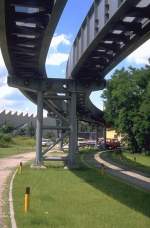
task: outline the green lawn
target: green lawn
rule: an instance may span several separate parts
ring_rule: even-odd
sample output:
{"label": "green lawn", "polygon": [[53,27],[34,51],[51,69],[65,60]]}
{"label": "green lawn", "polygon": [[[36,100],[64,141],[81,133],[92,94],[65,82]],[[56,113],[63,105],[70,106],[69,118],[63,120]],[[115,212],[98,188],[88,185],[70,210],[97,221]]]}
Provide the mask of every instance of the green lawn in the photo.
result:
{"label": "green lawn", "polygon": [[[24,168],[22,175],[17,175],[14,181],[14,185],[13,192],[15,212],[17,224],[19,228],[96,228],[150,228],[150,194],[136,189],[117,180],[109,176],[110,175],[101,176],[97,170],[90,169],[84,166],[77,170],[64,170],[63,167],[49,168],[42,170],[34,170],[28,166]],[[31,190],[31,204],[30,211],[25,215],[23,208],[24,193],[27,186],[30,186]]]}
{"label": "green lawn", "polygon": [[35,150],[35,139],[27,137],[21,136],[15,136],[17,137],[13,137],[13,143],[11,143],[8,147],[4,148],[0,148],[0,158],[2,158],[7,157],[12,155],[26,152],[33,151]]}
{"label": "green lawn", "polygon": [[146,156],[145,154],[133,154],[126,152],[123,153],[123,154],[125,158],[130,159],[132,161],[134,161],[134,158],[136,158],[136,162],[147,167],[149,167],[149,171],[150,169],[150,156]]}
{"label": "green lawn", "polygon": [[[143,172],[146,176],[150,176],[150,156],[147,156],[143,154],[131,154],[128,152],[123,152],[120,156],[120,153],[116,152],[109,151],[101,154],[101,157],[107,160],[110,160],[116,163],[127,167],[134,170]],[[134,157],[136,157],[136,160],[134,160]]]}

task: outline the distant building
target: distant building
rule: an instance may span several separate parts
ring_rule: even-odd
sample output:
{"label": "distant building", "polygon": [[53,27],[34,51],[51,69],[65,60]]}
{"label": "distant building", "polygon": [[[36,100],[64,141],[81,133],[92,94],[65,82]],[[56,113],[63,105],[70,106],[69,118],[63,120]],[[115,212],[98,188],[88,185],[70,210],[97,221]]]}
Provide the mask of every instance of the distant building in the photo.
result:
{"label": "distant building", "polygon": [[[0,113],[0,127],[7,124],[8,125],[12,126],[13,128],[17,130],[18,129],[23,129],[21,128],[28,126],[26,127],[30,127],[32,126],[35,130],[36,126],[36,116],[32,115],[29,115],[27,112],[25,115],[22,113],[19,114],[18,112],[13,113],[10,111],[11,112],[6,112],[5,110],[1,112]],[[56,125],[56,121],[55,119],[50,117],[47,117],[43,119],[43,125],[46,126],[54,126]],[[50,132],[56,135],[56,131],[44,130],[43,132],[44,136],[47,135],[48,132]]]}
{"label": "distant building", "polygon": [[[86,139],[95,140],[96,140],[97,134],[97,133],[93,131],[88,131],[90,132],[80,132],[78,133],[78,137]],[[98,138],[102,138],[103,136],[103,132],[101,128],[98,133]]]}
{"label": "distant building", "polygon": [[123,134],[119,134],[113,129],[106,129],[106,139],[118,139],[116,140],[121,141],[124,136]]}

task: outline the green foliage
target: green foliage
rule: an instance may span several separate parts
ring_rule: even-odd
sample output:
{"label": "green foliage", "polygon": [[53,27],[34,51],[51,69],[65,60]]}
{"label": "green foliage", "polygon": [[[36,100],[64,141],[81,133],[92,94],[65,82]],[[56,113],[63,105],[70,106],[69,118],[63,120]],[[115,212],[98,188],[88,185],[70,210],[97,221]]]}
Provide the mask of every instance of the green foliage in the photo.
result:
{"label": "green foliage", "polygon": [[18,135],[23,136],[27,135],[26,134],[26,129],[25,128],[21,128],[20,130],[19,128]]}
{"label": "green foliage", "polygon": [[[0,158],[7,157],[12,155],[21,153],[30,152],[35,150],[35,139],[30,137],[24,136],[18,136],[12,137],[9,135],[4,135],[3,133],[2,138],[0,133],[0,135]],[[3,138],[5,138],[5,142],[4,140]]]}
{"label": "green foliage", "polygon": [[93,125],[88,123],[89,122],[79,121],[78,124],[78,128],[80,132],[90,132],[95,131],[95,126],[91,126]]}
{"label": "green foliage", "polygon": [[35,139],[33,137],[23,136],[15,136],[13,139],[14,143],[19,146],[26,147],[31,147],[35,146]]}
{"label": "green foliage", "polygon": [[6,134],[11,133],[14,129],[11,125],[7,124],[3,125],[0,129],[0,133],[2,133]]}
{"label": "green foliage", "polygon": [[143,175],[150,177],[150,157],[145,155],[141,153],[132,154],[126,151],[121,153],[118,153],[118,151],[111,152],[109,151],[110,152],[105,152],[101,154],[101,156],[104,160],[108,161],[106,160],[110,161],[110,160],[115,163],[121,165],[125,168],[134,170],[138,172],[139,171],[143,173],[145,174]]}
{"label": "green foliage", "polygon": [[53,141],[55,141],[56,137],[54,133],[49,131],[46,133],[46,138],[51,139]]}
{"label": "green foliage", "polygon": [[115,128],[117,132],[124,133],[128,136],[128,141],[131,148],[133,152],[137,152],[142,151],[142,149],[146,150],[150,150],[150,67],[146,66],[145,68],[137,69],[131,67],[127,70],[123,69],[121,70],[117,70],[114,74],[111,80],[108,82],[107,87],[104,91],[102,96],[105,100],[105,116],[106,122]]}
{"label": "green foliage", "polygon": [[8,134],[4,134],[0,133],[0,147],[3,148],[8,147],[13,141],[10,135]]}
{"label": "green foliage", "polygon": [[31,125],[28,126],[27,130],[27,134],[32,137],[33,136],[35,135],[35,129],[31,121]]}

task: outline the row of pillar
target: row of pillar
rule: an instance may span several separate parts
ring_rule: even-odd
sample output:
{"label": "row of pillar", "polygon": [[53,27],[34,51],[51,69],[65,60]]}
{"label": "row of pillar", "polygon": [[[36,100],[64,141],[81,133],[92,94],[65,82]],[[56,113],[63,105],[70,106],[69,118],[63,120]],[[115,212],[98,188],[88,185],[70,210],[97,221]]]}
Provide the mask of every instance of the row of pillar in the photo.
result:
{"label": "row of pillar", "polygon": [[[69,104],[69,122],[70,126],[69,139],[69,148],[68,165],[71,166],[71,167],[76,165],[76,158],[78,150],[78,126],[77,121],[76,98],[76,87],[74,82],[72,86],[72,87],[70,103]],[[42,140],[43,120],[43,95],[42,91],[38,91],[37,96],[37,117],[36,136],[36,154],[35,165],[38,166],[42,165]],[[104,134],[103,132],[105,142],[106,144],[106,131],[104,127]],[[97,146],[98,144],[98,126],[96,130],[97,138]]]}
{"label": "row of pillar", "polygon": [[[76,92],[75,83],[73,83],[71,94],[71,98],[69,106],[69,121],[70,125],[69,142],[69,148],[68,165],[70,166],[74,166],[75,164],[75,159],[77,151],[78,151],[77,146],[78,148],[77,141],[77,122],[76,103]],[[36,133],[36,154],[35,165],[38,166],[42,165],[42,139],[43,121],[43,95],[42,91],[38,91],[37,96],[37,114]]]}

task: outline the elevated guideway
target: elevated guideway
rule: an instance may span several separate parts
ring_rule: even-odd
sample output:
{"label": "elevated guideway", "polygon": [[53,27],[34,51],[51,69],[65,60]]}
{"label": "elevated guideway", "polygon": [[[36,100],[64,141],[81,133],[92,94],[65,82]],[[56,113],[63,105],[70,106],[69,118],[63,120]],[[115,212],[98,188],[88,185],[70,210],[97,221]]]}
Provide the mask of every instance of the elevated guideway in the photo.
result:
{"label": "elevated guideway", "polygon": [[73,44],[72,50],[71,50],[66,70],[67,78],[71,78],[82,84],[85,88],[85,92],[77,95],[78,112],[80,113],[82,119],[84,119],[87,113],[92,116],[93,120],[103,115],[101,111],[92,105],[88,97],[91,91],[99,90],[105,88],[105,82],[104,78],[108,72],[112,69],[122,60],[143,43],[150,38],[150,0],[134,0],[130,1],[126,0],[122,1],[116,0],[94,0],[94,2],[90,9],[81,26]]}
{"label": "elevated guideway", "polygon": [[[8,82],[12,86],[19,88],[23,94],[27,96],[29,99],[35,103],[37,103],[37,90],[31,89],[31,86],[29,86],[31,80],[33,84],[40,85],[43,81],[47,79],[45,64],[48,50],[59,19],[66,4],[67,0],[32,0],[28,1],[24,0],[0,0],[0,12],[1,16],[0,25],[0,45],[2,52],[3,57],[8,71]],[[44,106],[49,112],[51,111],[44,102]],[[21,82],[25,86],[19,86]]]}
{"label": "elevated guideway", "polygon": [[47,77],[45,69],[45,62],[49,46],[57,24],[65,6],[68,0],[0,0],[0,12],[1,16],[0,25],[0,45],[6,66],[8,70],[8,84],[19,89],[24,94],[37,105],[37,126],[36,165],[41,164],[42,160],[41,152],[42,150],[42,129],[48,127],[43,125],[43,107],[47,110],[50,115],[60,119],[59,124],[52,127],[61,130],[65,136],[67,131],[69,135],[69,154],[70,164],[74,164],[75,155],[77,150],[77,119],[84,120],[96,124],[104,124],[103,114],[100,110],[93,106],[89,99],[90,93],[95,90],[103,89],[106,83],[104,77],[113,67],[150,37],[150,0],[135,0],[129,1],[113,0],[95,0],[80,29],[74,42],[67,65],[66,75],[66,79],[51,79]]}
{"label": "elevated guideway", "polygon": [[45,64],[46,58],[50,43],[54,33],[57,24],[67,0],[32,0],[28,1],[24,0],[2,0],[0,3],[0,8],[1,18],[0,22],[1,32],[1,39],[0,41],[2,52],[10,77],[25,77],[37,79],[46,77]]}
{"label": "elevated guideway", "polygon": [[[40,164],[42,160],[41,152],[42,150],[42,129],[47,126],[43,126],[43,107],[48,110],[49,114],[53,110],[49,101],[46,90],[51,89],[55,82],[51,83],[48,79],[46,74],[45,65],[47,53],[54,33],[58,22],[64,8],[66,4],[67,0],[32,0],[28,1],[24,0],[1,0],[0,3],[0,45],[2,52],[3,57],[8,71],[8,84],[21,90],[24,95],[32,101],[37,104],[37,111],[36,156],[36,164]],[[56,86],[57,90],[59,88]]]}

